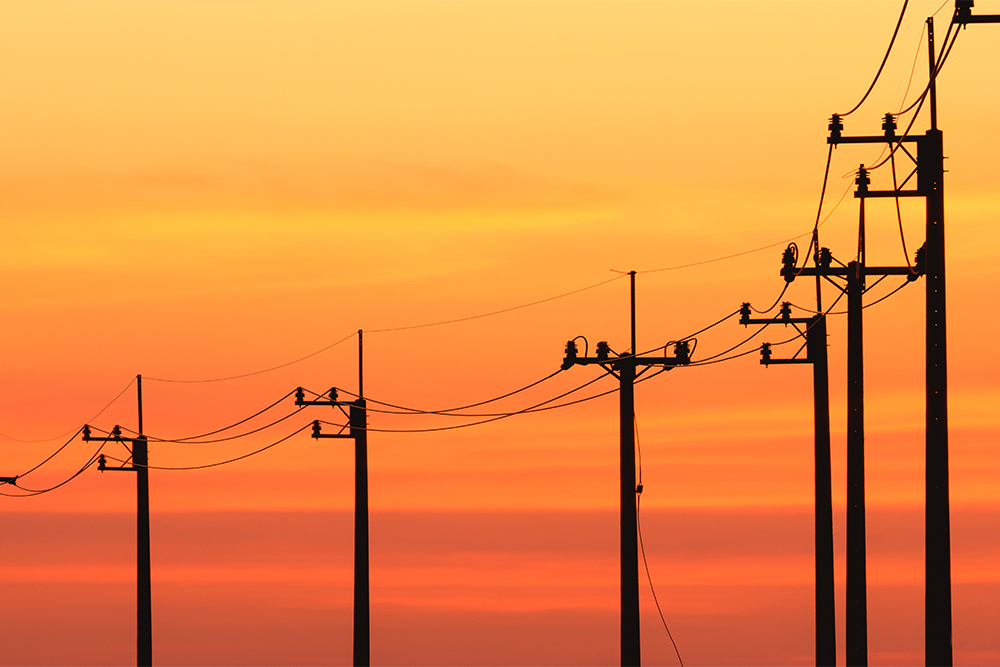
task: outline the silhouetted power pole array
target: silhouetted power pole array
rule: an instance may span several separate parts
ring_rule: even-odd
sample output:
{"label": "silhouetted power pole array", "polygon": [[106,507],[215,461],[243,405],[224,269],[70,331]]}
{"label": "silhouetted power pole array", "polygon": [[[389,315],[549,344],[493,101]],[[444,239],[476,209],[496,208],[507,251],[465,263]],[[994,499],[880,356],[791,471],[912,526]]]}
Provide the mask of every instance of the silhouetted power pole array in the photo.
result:
{"label": "silhouetted power pole array", "polygon": [[637,495],[643,491],[636,481],[634,381],[651,367],[659,367],[666,370],[689,363],[688,341],[676,342],[674,356],[637,356],[636,342],[635,271],[629,273],[631,280],[631,352],[615,354],[606,341],[598,342],[595,357],[579,356],[575,341],[568,341],[562,367],[565,371],[575,365],[598,364],[609,374],[619,379],[620,419],[620,564],[621,666],[637,666],[641,664],[638,577],[638,558]]}

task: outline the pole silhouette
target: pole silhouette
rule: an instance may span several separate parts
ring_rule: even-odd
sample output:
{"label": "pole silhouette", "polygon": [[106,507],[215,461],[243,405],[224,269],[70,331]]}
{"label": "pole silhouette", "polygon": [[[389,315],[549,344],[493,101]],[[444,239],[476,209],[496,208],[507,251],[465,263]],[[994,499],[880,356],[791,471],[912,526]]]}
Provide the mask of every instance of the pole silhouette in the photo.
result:
{"label": "pole silhouette", "polygon": [[137,375],[138,423],[138,434],[136,438],[124,438],[118,425],[114,427],[108,437],[96,437],[91,435],[90,425],[84,425],[82,432],[84,441],[118,442],[131,444],[131,466],[127,463],[119,467],[108,467],[105,455],[101,454],[98,460],[98,469],[102,471],[127,471],[136,473],[137,487],[137,588],[136,605],[137,615],[136,664],[140,667],[152,667],[151,581],[150,570],[149,492],[148,471],[148,445],[147,438],[143,433],[142,387],[141,375]]}
{"label": "pole silhouette", "polygon": [[[638,550],[637,499],[642,490],[636,486],[636,474],[634,384],[636,379],[650,367],[657,366],[668,369],[689,363],[688,341],[675,342],[675,357],[650,357],[637,355],[636,338],[635,273],[631,271],[631,351],[623,354],[613,353],[606,341],[598,342],[595,357],[580,357],[574,340],[568,342],[562,367],[564,371],[575,365],[599,364],[607,373],[619,378],[620,468],[620,635],[621,665],[638,667],[641,663],[638,580]],[[636,372],[641,365],[644,371]]]}
{"label": "pole silhouette", "polygon": [[[339,401],[336,388],[329,389],[329,399],[305,400],[303,387],[296,390],[296,405],[302,406],[313,405],[332,406],[337,408],[348,418],[347,433],[343,426],[338,433],[323,433],[319,420],[313,422],[312,437],[316,439],[329,438],[353,438],[355,446],[355,508],[353,614],[353,662],[355,666],[366,667],[370,665],[370,565],[368,488],[367,419],[366,401],[363,397],[363,331],[358,330],[359,382],[358,398],[354,401]],[[344,406],[348,407],[349,412],[344,412]]]}
{"label": "pole silhouette", "polygon": [[[833,522],[831,468],[831,452],[828,363],[826,317],[822,310],[821,294],[817,285],[817,314],[810,317],[799,318],[791,317],[789,302],[783,303],[779,315],[772,318],[752,318],[750,303],[742,303],[740,325],[777,323],[795,326],[802,324],[807,327],[800,331],[806,342],[806,358],[772,359],[769,343],[762,346],[761,365],[810,363],[813,368],[814,426],[814,522],[815,584],[815,658],[817,667],[836,667],[836,633]],[[817,249],[815,257],[817,266],[822,262],[818,242],[818,233],[814,231],[813,241]]]}

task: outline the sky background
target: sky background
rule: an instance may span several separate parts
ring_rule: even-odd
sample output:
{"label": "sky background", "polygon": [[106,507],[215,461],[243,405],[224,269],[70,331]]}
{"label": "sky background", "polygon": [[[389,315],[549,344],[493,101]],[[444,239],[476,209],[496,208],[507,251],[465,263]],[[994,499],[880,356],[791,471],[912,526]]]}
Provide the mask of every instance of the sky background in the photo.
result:
{"label": "sky background", "polygon": [[[209,431],[252,415],[297,387],[358,391],[356,330],[365,329],[365,395],[376,400],[433,410],[485,400],[528,384],[558,369],[566,340],[581,335],[623,352],[629,345],[628,280],[611,271],[651,271],[637,275],[638,347],[643,350],[686,336],[732,313],[746,300],[763,309],[779,297],[782,242],[808,233],[814,223],[827,151],[827,118],[856,104],[873,77],[899,14],[900,1],[9,3],[0,4],[0,279],[1,299],[0,475],[20,474],[48,456],[82,425],[136,427],[134,375],[142,373],[145,432],[171,439]],[[612,664],[618,660],[618,401],[613,395],[573,406],[450,431],[370,434],[372,661],[379,664]],[[805,366],[761,367],[756,352],[729,362],[672,371],[636,387],[636,412],[643,467],[642,526],[649,567],[666,620],[687,664],[804,664],[813,661],[811,370]],[[351,659],[353,456],[349,442],[310,439],[307,430],[261,454],[218,469],[150,472],[154,658],[159,664],[348,664]],[[1000,531],[999,370],[992,306],[998,300],[1000,96],[996,28],[976,25],[962,32],[939,81],[939,124],[946,140],[955,664],[1000,663]],[[133,664],[135,657],[134,478],[90,470],[56,492],[32,498],[0,498],[2,664]],[[865,311],[870,653],[873,666],[923,661],[923,281]],[[861,110],[844,120],[848,134],[878,134],[883,114],[909,103],[927,82],[922,23],[942,2],[912,0],[881,82]],[[839,657],[843,660],[846,324],[838,317],[830,330]],[[858,216],[851,171],[878,160],[879,146],[834,150],[821,239],[841,260],[854,258]],[[252,437],[213,445],[150,444],[150,465],[187,467],[242,455],[337,413],[316,406]],[[904,259],[893,205],[879,200],[868,208],[869,263],[898,265]],[[645,580],[640,584],[643,658],[647,663],[677,664]],[[500,411],[523,409],[599,377],[594,367],[577,367],[496,405]],[[97,448],[77,439],[22,485],[43,489],[75,473]],[[695,360],[722,352],[751,334],[731,320],[699,336]],[[453,424],[445,419],[371,413],[372,429],[421,429]],[[924,238],[922,201],[903,202],[903,225],[910,254]],[[579,293],[496,315],[433,327],[404,328],[503,310],[590,287]],[[806,308],[814,306],[814,284],[800,279],[783,297]],[[338,346],[277,370],[225,382],[177,383],[252,373],[300,359],[345,338]],[[742,349],[792,335],[773,326]],[[294,412],[289,398],[250,426]],[[936,17],[939,43],[952,10],[949,3]],[[980,0],[975,11],[1000,14],[1000,1]],[[604,378],[573,397],[614,389]],[[872,187],[890,188],[892,174],[880,169]],[[872,301],[895,287],[888,279],[865,298]]]}

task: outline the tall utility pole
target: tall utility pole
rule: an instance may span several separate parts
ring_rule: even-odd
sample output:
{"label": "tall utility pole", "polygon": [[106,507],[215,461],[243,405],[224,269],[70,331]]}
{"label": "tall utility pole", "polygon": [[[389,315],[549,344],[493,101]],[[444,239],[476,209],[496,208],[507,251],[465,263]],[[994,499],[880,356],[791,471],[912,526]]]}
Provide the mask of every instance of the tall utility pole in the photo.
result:
{"label": "tall utility pole", "polygon": [[858,171],[856,197],[860,199],[859,239],[857,259],[844,266],[832,266],[832,256],[827,248],[820,249],[816,266],[796,268],[793,254],[786,251],[781,275],[789,282],[798,276],[838,277],[846,280],[845,290],[848,298],[847,482],[846,665],[868,665],[865,478],[864,383],[863,344],[863,295],[867,276],[901,275],[911,281],[919,277],[922,259],[918,259],[918,268],[905,267],[867,267],[865,260],[865,199],[871,195],[867,170],[862,166]]}
{"label": "tall utility pole", "polygon": [[[638,576],[637,496],[642,490],[636,483],[634,381],[653,365],[667,369],[690,363],[688,341],[675,342],[675,356],[637,356],[636,339],[635,271],[631,271],[631,351],[620,355],[612,352],[607,342],[598,342],[595,357],[580,357],[574,340],[568,342],[562,367],[564,371],[575,365],[597,364],[620,381],[620,523],[621,665],[638,667],[641,663]],[[637,373],[640,366],[645,368]]]}
{"label": "tall utility pole", "polygon": [[[312,438],[352,438],[355,444],[355,515],[354,562],[353,652],[353,665],[367,667],[370,663],[370,599],[369,544],[368,477],[367,437],[367,416],[366,403],[363,397],[363,331],[358,330],[359,372],[359,387],[357,401],[339,401],[336,388],[331,388],[328,399],[305,400],[304,391],[300,386],[296,393],[296,406],[317,405],[338,407],[348,418],[349,432],[322,433],[320,421],[313,422]],[[343,406],[348,406],[349,412],[344,412]]]}
{"label": "tall utility pole", "polygon": [[[806,338],[806,358],[774,359],[770,357],[770,345],[765,343],[762,347],[761,365],[778,364],[813,364],[814,426],[814,494],[815,580],[815,612],[816,666],[821,667],[836,667],[836,628],[834,574],[834,551],[831,464],[831,450],[827,337],[826,319],[818,292],[817,297],[817,314],[806,318],[791,317],[789,302],[783,303],[779,316],[772,318],[750,318],[750,303],[742,304],[740,325],[780,323],[786,325],[806,325],[800,332]],[[817,266],[820,251],[817,244]]]}
{"label": "tall utility pole", "polygon": [[[926,214],[925,262],[926,266],[925,455],[925,660],[927,665],[953,665],[952,633],[949,466],[946,325],[945,254],[943,170],[943,136],[937,125],[936,60],[933,16],[926,19],[930,75],[928,87],[930,129],[922,136],[895,137],[895,124],[887,113],[884,136],[845,137],[841,135],[842,125],[838,116],[831,118],[829,143],[910,143],[916,143],[916,157],[901,149],[916,165],[916,189],[903,189],[909,178],[892,190],[866,192],[863,197],[894,197],[913,196],[925,198]],[[1000,16],[975,16],[971,14],[973,0],[956,0],[955,23],[1000,23]]]}
{"label": "tall utility pole", "polygon": [[122,437],[120,427],[116,425],[108,437],[93,437],[89,425],[83,427],[83,441],[92,441],[131,443],[131,465],[126,464],[120,467],[107,467],[105,455],[100,455],[98,468],[102,471],[128,471],[135,472],[137,476],[137,663],[138,667],[150,667],[152,663],[151,581],[150,568],[149,492],[148,473],[148,442],[143,430],[142,395],[141,375],[137,375],[138,421],[138,437],[131,439]]}

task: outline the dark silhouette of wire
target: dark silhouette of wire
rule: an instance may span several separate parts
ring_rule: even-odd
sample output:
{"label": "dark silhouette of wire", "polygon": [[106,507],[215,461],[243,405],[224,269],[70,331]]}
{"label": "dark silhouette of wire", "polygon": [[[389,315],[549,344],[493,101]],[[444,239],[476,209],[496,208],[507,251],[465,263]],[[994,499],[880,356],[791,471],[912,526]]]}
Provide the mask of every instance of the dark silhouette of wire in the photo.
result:
{"label": "dark silhouette of wire", "polygon": [[[501,400],[539,385],[561,373],[563,369],[559,369],[552,373],[527,385],[493,398],[463,406],[442,410],[424,410],[397,405],[368,398],[364,399],[369,403],[373,403],[394,409],[403,412],[380,411],[389,414],[428,414],[450,416],[469,416],[471,415],[452,414],[458,412]],[[358,394],[344,390],[337,390],[351,396],[358,397]]]}
{"label": "dark silhouette of wire", "polygon": [[[911,273],[916,273],[913,266],[911,265],[907,248],[901,214],[900,199],[897,194],[894,198],[895,206],[903,253],[907,266]],[[898,186],[895,161],[893,156],[891,156],[891,168],[893,180],[893,190],[898,193]]]}
{"label": "dark silhouette of wire", "polygon": [[249,377],[269,372],[290,366],[306,360],[339,345],[357,335],[357,332],[353,332],[347,336],[312,353],[292,361],[272,367],[252,372],[232,376],[217,378],[191,380],[159,378],[144,376],[146,380],[159,382],[189,384],[221,382]]}
{"label": "dark silhouette of wire", "polygon": [[[0,433],[1,436],[13,441],[23,443],[33,443],[48,442],[60,439],[74,432],[70,430],[53,438],[41,439],[35,439],[27,440],[17,438]],[[95,415],[88,421],[93,421],[102,414],[124,394],[132,385],[136,381],[134,376],[129,383],[106,405]],[[80,432],[78,429],[73,437]]]}
{"label": "dark silhouette of wire", "polygon": [[[640,550],[652,595],[662,623],[673,646],[681,667],[683,667],[683,662],[676,643],[668,626],[658,600],[652,580],[642,538],[641,521],[641,490],[636,490],[636,524]],[[633,410],[633,419],[638,465],[639,487],[642,488],[642,474],[641,449],[636,415]]]}
{"label": "dark silhouette of wire", "polygon": [[[210,468],[225,465],[248,458],[272,448],[286,441],[292,437],[311,427],[311,423],[305,425],[292,433],[266,446],[249,453],[236,457],[222,461],[202,465],[174,467],[146,465],[145,466],[133,464],[134,467],[144,467],[151,470],[184,471]],[[113,457],[107,456],[108,459],[125,464],[127,461]]]}
{"label": "dark silhouette of wire", "polygon": [[[296,410],[270,423],[248,431],[235,435],[220,438],[200,440],[186,439],[181,440],[165,439],[150,436],[146,436],[148,441],[162,443],[185,444],[211,444],[235,440],[255,434],[281,423],[301,412],[309,406],[301,406]],[[123,427],[121,429],[140,436],[136,431]]]}
{"label": "dark silhouette of wire", "polygon": [[[601,375],[573,389],[524,409],[505,413],[500,413],[493,415],[488,418],[473,422],[448,426],[413,429],[381,429],[373,428],[359,429],[371,432],[403,433],[422,432],[430,432],[452,430],[485,424],[529,412],[540,411],[539,408],[581,390],[605,377],[605,375]],[[320,420],[319,419],[320,423],[336,426],[342,425]]]}
{"label": "dark silhouette of wire", "polygon": [[786,292],[790,283],[786,282],[782,290],[774,302],[771,306],[764,310],[758,310],[750,306],[753,311],[760,314],[764,314],[774,309],[780,302],[782,298]]}
{"label": "dark silhouette of wire", "polygon": [[73,480],[94,464],[97,460],[98,456],[106,443],[101,442],[101,445],[84,466],[67,479],[51,487],[43,489],[29,489],[19,485],[16,487],[28,492],[23,494],[16,494],[0,493],[0,495],[11,497],[27,497],[41,495],[55,490],[67,484]]}
{"label": "dark silhouette of wire", "polygon": [[388,328],[365,330],[366,333],[385,333],[452,324],[493,316],[537,305],[580,293],[621,279],[625,275],[618,275],[612,278],[581,288],[554,296],[515,306],[486,313],[443,321],[407,326]]}
{"label": "dark silhouette of wire", "polygon": [[904,140],[908,135],[919,116],[919,112],[932,86],[951,52],[961,30],[956,30],[949,44],[948,39],[954,25],[954,17],[945,36],[944,47],[939,55],[939,60],[922,94],[906,109],[902,111],[899,115],[907,113],[916,106],[916,111],[901,136],[894,142],[889,154],[867,170],[870,172],[884,166],[902,145]]}
{"label": "dark silhouette of wire", "polygon": [[885,54],[872,82],[862,98],[854,107],[847,112],[837,115],[845,117],[853,113],[862,106],[874,88],[887,62],[897,36],[908,5],[908,0],[904,0],[902,8],[896,25]]}
{"label": "dark silhouette of wire", "polygon": [[70,439],[42,461],[27,471],[17,476],[18,478],[22,478],[35,471],[53,458],[66,448],[76,437],[82,430],[81,426],[70,438]]}
{"label": "dark silhouette of wire", "polygon": [[[147,436],[147,440],[158,442],[201,444],[194,441],[229,430],[245,423],[257,417],[274,408],[294,393],[296,390],[292,390],[270,405],[243,419],[227,426],[205,433],[198,435],[179,438],[169,439]],[[122,428],[126,431],[133,433],[138,436],[139,432],[123,427]],[[269,425],[272,426],[281,421],[280,420]]]}

